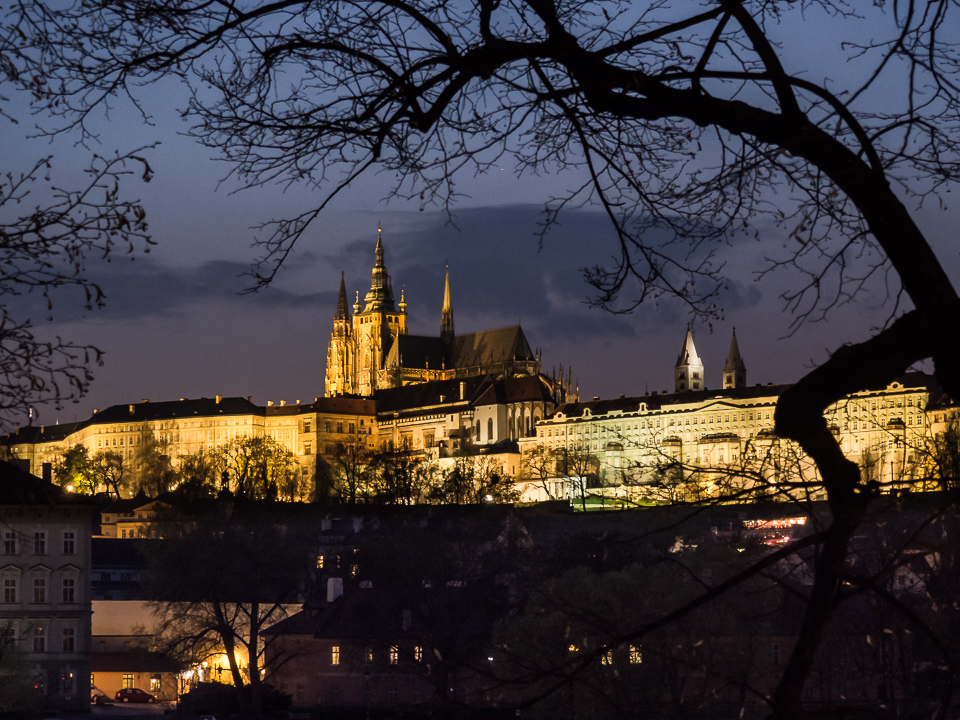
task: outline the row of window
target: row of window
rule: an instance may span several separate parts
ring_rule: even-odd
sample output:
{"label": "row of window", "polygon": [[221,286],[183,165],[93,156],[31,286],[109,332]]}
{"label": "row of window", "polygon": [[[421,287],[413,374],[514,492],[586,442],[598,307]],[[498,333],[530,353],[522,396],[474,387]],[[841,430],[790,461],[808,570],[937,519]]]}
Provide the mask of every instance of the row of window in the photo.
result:
{"label": "row of window", "polygon": [[[35,577],[32,581],[32,585],[27,587],[33,592],[29,595],[29,602],[35,604],[45,604],[50,602],[48,590],[51,589],[47,578],[39,578]],[[3,604],[16,604],[22,602],[20,595],[20,579],[15,577],[4,577],[3,582]],[[76,579],[71,577],[61,578],[59,601],[65,604],[72,604],[77,602]]]}
{"label": "row of window", "polygon": [[[75,652],[77,648],[77,630],[73,627],[62,627],[59,639],[59,645],[52,644],[54,639],[48,632],[48,628],[43,625],[34,625],[22,640],[26,642],[26,649],[34,653],[55,652]],[[16,627],[8,626],[3,630],[7,640],[20,640],[17,636]]]}
{"label": "row of window", "polygon": [[[398,665],[400,660],[400,651],[399,646],[393,645],[388,649],[387,660],[389,665]],[[366,664],[371,664],[375,662],[377,653],[373,647],[365,647],[362,653],[363,662]],[[337,645],[331,646],[331,659],[330,664],[336,666],[341,664],[341,648]],[[409,657],[415,662],[422,662],[423,658],[423,648],[420,646],[414,646]]]}
{"label": "row of window", "polygon": [[[48,536],[46,531],[35,531],[32,538],[13,530],[5,530],[3,536],[3,554],[8,555],[18,555],[22,548],[32,548],[33,555],[45,555],[48,551]],[[73,555],[77,553],[76,533],[72,531],[63,531],[62,536],[62,555]]]}

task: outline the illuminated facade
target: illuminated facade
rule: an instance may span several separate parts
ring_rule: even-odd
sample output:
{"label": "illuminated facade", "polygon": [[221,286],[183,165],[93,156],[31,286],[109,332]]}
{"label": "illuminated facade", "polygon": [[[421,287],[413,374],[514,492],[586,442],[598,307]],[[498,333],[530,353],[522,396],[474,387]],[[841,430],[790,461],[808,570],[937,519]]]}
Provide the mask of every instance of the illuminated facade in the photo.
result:
{"label": "illuminated facade", "polygon": [[[777,438],[774,432],[774,412],[779,397],[790,385],[745,386],[746,371],[735,336],[723,373],[724,389],[712,391],[690,387],[703,378],[701,362],[688,330],[683,351],[674,370],[678,389],[674,393],[564,404],[537,426],[536,437],[520,440],[522,454],[529,457],[540,446],[559,457],[588,458],[580,463],[590,468],[594,485],[622,487],[627,494],[646,495],[645,487],[664,484],[666,470],[700,478],[707,492],[717,493],[725,479],[738,478],[741,489],[786,487],[780,480],[815,482],[817,477],[813,464],[793,443]],[[944,429],[949,410],[942,404],[932,376],[912,372],[883,387],[857,392],[828,408],[825,416],[845,455],[862,466],[867,476],[889,486],[908,487],[915,481],[930,475],[932,439]],[[571,494],[569,479],[565,485],[559,463],[551,484],[528,479],[523,499],[536,500]],[[814,498],[822,497],[823,490],[814,486]]]}

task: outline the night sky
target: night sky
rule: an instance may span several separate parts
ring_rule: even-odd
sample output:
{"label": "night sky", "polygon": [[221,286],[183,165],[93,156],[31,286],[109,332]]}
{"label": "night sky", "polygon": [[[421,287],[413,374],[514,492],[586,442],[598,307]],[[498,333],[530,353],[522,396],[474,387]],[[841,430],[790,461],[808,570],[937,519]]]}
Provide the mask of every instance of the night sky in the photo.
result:
{"label": "night sky", "polygon": [[[70,187],[91,152],[127,150],[159,140],[163,145],[147,153],[156,175],[149,185],[132,178],[122,192],[143,200],[157,245],[148,253],[90,262],[88,270],[107,293],[106,309],[85,312],[81,300],[65,292],[55,296],[51,321],[40,297],[21,298],[17,305],[34,318],[40,335],[55,335],[96,345],[107,353],[89,394],[77,404],[39,408],[40,424],[84,419],[95,409],[119,403],[221,395],[252,395],[255,402],[310,400],[322,394],[325,358],[341,271],[345,272],[349,299],[368,290],[378,226],[382,227],[387,263],[397,297],[405,289],[410,333],[439,334],[444,266],[449,263],[456,328],[461,333],[521,323],[532,346],[542,349],[545,370],[572,367],[583,398],[672,390],[672,370],[690,317],[684,307],[672,300],[646,306],[631,314],[614,315],[587,304],[594,291],[583,281],[582,267],[606,261],[616,250],[607,220],[597,211],[568,211],[540,249],[536,235],[544,201],[581,182],[577,176],[518,177],[508,160],[499,173],[461,178],[458,190],[468,196],[454,208],[454,216],[395,200],[383,201],[390,178],[373,176],[349,189],[307,234],[272,287],[255,294],[242,294],[255,250],[253,225],[304,210],[319,197],[303,188],[238,190],[231,181],[219,183],[229,168],[212,158],[212,151],[179,134],[188,128],[176,109],[186,103],[183,88],[165,81],[142,94],[151,125],[122,103],[98,123],[100,145],[78,146],[74,137],[27,139],[39,118],[30,118],[23,99],[5,88],[5,110],[22,121],[0,125],[6,172],[21,173],[40,155],[54,154],[53,182]],[[695,340],[706,369],[708,387],[717,387],[734,325],[748,370],[748,384],[792,382],[844,342],[864,340],[890,317],[893,307],[883,282],[876,282],[857,303],[838,308],[826,321],[804,325],[789,337],[791,320],[777,296],[798,279],[786,273],[756,283],[754,274],[766,257],[790,250],[786,230],[762,224],[718,247],[730,282],[722,297],[723,321],[694,325]],[[960,216],[950,206],[929,202],[916,214],[951,276],[960,274],[954,237]],[[43,202],[40,186],[28,206]]]}

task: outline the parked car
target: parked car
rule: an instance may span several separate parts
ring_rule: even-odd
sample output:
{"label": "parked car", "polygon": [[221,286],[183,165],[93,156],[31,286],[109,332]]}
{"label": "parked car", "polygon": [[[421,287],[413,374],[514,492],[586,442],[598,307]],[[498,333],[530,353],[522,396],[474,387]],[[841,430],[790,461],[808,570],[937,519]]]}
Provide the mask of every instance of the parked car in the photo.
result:
{"label": "parked car", "polygon": [[109,703],[109,697],[105,693],[98,691],[94,691],[91,696],[91,705],[103,705]]}
{"label": "parked car", "polygon": [[155,697],[149,693],[138,688],[125,688],[117,692],[115,696],[116,701],[127,703],[131,702],[136,703],[152,703],[156,701]]}

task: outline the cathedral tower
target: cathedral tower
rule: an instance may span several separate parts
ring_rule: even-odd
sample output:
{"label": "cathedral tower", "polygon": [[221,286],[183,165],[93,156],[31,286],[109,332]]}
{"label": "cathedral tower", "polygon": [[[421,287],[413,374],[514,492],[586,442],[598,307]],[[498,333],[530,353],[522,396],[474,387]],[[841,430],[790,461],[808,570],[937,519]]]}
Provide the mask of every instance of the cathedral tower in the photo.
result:
{"label": "cathedral tower", "polygon": [[445,344],[449,345],[452,341],[455,335],[454,328],[454,320],[450,292],[449,269],[447,268],[446,273],[444,295],[441,323],[441,331],[440,335]]}
{"label": "cathedral tower", "polygon": [[381,230],[378,229],[375,264],[371,274],[371,287],[364,300],[363,309],[359,310],[359,301],[355,307],[353,322],[353,333],[356,345],[356,382],[354,392],[368,397],[377,387],[377,374],[384,366],[384,362],[394,338],[406,332],[406,304],[401,302],[402,308],[397,309],[392,289],[392,281],[385,265]]}
{"label": "cathedral tower", "polygon": [[729,353],[723,371],[723,389],[741,388],[746,387],[746,368],[739,349],[736,335],[734,327]]}
{"label": "cathedral tower", "polygon": [[350,313],[347,302],[344,276],[341,272],[341,282],[336,313],[327,356],[325,386],[325,396],[333,396],[354,393],[354,380],[355,372],[354,361],[355,357]]}
{"label": "cathedral tower", "polygon": [[675,392],[681,392],[703,389],[703,365],[696,351],[691,330],[688,326],[683,348],[675,366]]}

